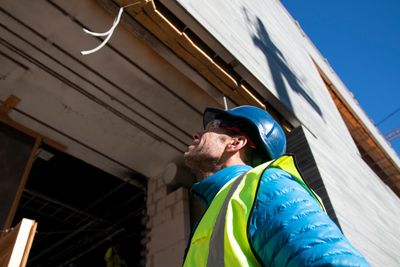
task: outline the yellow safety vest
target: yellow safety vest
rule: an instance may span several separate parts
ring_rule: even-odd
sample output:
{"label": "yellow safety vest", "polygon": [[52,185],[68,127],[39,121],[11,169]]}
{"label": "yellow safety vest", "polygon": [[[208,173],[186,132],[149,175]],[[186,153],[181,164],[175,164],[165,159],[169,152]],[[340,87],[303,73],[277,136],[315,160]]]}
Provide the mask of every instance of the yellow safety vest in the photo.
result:
{"label": "yellow safety vest", "polygon": [[264,171],[270,167],[279,168],[291,174],[318,202],[323,210],[325,209],[319,197],[307,186],[299,172],[292,155],[284,155],[271,162],[265,163],[253,169],[248,172],[233,179],[223,186],[214,198],[199,223],[191,239],[189,247],[183,265],[185,267],[220,267],[225,266],[229,267],[244,266],[260,266],[262,265],[256,257],[249,242],[247,233],[248,223],[256,196],[258,185]]}

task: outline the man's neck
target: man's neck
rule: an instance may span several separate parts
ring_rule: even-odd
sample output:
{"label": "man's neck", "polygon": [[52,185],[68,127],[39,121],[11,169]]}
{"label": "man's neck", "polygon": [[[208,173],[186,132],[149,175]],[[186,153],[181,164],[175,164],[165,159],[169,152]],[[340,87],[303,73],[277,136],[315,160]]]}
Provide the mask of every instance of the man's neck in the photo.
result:
{"label": "man's neck", "polygon": [[220,164],[217,163],[210,166],[206,170],[205,168],[196,170],[194,170],[194,173],[198,182],[212,175],[220,170],[231,166],[238,165],[247,165],[239,158],[230,158],[230,159]]}

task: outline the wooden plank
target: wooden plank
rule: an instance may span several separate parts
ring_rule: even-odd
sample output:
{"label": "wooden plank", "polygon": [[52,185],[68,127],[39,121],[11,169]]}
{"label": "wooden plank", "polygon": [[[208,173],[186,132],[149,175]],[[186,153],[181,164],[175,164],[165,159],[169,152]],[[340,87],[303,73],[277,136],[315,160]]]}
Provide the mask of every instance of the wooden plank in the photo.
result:
{"label": "wooden plank", "polygon": [[240,85],[241,90],[239,91],[244,98],[252,105],[262,107],[260,108],[266,109],[266,107],[264,103],[263,103],[250,92],[244,85]]}
{"label": "wooden plank", "polygon": [[33,242],[36,232],[38,223],[36,222],[35,221],[30,229],[28,238],[26,242],[26,244],[21,262],[21,263],[20,267],[22,267],[26,266],[26,265]]}
{"label": "wooden plank", "polygon": [[0,266],[18,267],[22,267],[26,266],[27,261],[36,231],[37,227],[37,223],[33,220],[23,218],[21,222],[17,226],[1,237],[0,242]]}
{"label": "wooden plank", "polygon": [[184,38],[180,38],[179,37],[178,42],[182,43],[183,47],[191,48],[190,49],[192,53],[192,54],[197,55],[198,58],[200,58],[204,65],[205,65],[220,79],[229,87],[233,88],[237,88],[238,85],[235,79],[233,78],[221,67],[212,59],[197,46],[189,37],[186,33],[183,33],[182,36]]}

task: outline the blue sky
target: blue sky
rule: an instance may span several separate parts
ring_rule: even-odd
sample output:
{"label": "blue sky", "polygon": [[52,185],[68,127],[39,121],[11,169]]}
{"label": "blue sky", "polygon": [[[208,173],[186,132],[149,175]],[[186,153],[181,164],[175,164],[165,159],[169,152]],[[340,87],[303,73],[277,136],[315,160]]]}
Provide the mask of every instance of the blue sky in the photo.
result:
{"label": "blue sky", "polygon": [[[318,48],[342,80],[358,101],[361,106],[373,122],[377,123],[393,112],[400,108],[400,0],[388,0],[378,1],[374,0],[354,1],[337,0],[331,1],[309,0],[305,1],[293,0],[281,0],[283,4],[291,14],[300,24],[304,31]],[[400,127],[400,110],[392,116],[377,126],[383,135]],[[400,137],[390,143],[400,156]]]}

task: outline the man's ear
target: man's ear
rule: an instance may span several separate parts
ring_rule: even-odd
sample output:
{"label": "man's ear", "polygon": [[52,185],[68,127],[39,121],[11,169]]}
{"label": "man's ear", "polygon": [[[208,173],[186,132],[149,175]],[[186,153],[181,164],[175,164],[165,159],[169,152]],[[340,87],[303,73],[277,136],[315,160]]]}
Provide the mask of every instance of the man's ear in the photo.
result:
{"label": "man's ear", "polygon": [[247,138],[244,136],[235,136],[237,137],[232,137],[226,148],[226,151],[229,152],[236,152],[241,150],[247,143]]}

